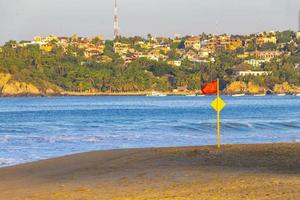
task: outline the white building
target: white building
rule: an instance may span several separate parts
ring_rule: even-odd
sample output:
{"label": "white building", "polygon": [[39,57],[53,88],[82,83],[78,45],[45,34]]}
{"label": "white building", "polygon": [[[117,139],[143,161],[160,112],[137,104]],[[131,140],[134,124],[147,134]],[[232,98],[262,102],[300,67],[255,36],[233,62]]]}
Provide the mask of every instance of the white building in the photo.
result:
{"label": "white building", "polygon": [[248,59],[250,60],[245,60],[244,63],[251,65],[255,67],[260,67],[263,63],[267,62],[265,60],[257,59]]}
{"label": "white building", "polygon": [[239,76],[246,76],[250,75],[255,76],[266,76],[271,74],[273,72],[269,71],[254,71],[249,70],[245,71],[238,71],[235,73]]}

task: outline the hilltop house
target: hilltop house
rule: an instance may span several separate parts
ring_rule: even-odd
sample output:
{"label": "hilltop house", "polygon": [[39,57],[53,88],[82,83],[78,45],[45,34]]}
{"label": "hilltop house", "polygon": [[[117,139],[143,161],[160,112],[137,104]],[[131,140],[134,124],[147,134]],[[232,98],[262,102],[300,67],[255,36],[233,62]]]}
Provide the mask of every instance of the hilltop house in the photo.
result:
{"label": "hilltop house", "polygon": [[227,49],[231,51],[233,51],[237,49],[242,47],[243,45],[243,43],[240,38],[236,37],[232,37],[231,39],[230,37],[229,45],[228,43]]}
{"label": "hilltop house", "polygon": [[129,49],[129,45],[124,43],[116,42],[115,41],[113,48],[114,52],[117,54],[122,55],[127,53]]}
{"label": "hilltop house", "polygon": [[67,47],[69,43],[69,38],[67,37],[58,37],[58,42],[57,43],[58,45],[63,47]]}
{"label": "hilltop house", "polygon": [[299,41],[300,39],[300,31],[296,33],[296,36]]}
{"label": "hilltop house", "polygon": [[273,72],[267,71],[256,71],[249,70],[245,71],[238,71],[235,73],[239,76],[250,76],[248,75],[257,76],[264,76],[269,75]]}
{"label": "hilltop house", "polygon": [[159,59],[164,60],[168,59],[167,58],[167,56],[166,56],[162,54],[161,54],[159,49],[155,49],[151,50],[150,52],[148,52],[146,56],[148,59],[158,61]]}
{"label": "hilltop house", "polygon": [[168,61],[167,63],[172,66],[177,67],[181,66],[182,62],[181,60],[170,60],[172,61]]}
{"label": "hilltop house", "polygon": [[163,54],[167,54],[170,50],[170,47],[166,45],[154,45],[153,47],[154,49],[159,51],[163,53]]}
{"label": "hilltop house", "polygon": [[273,72],[269,71],[253,71],[253,66],[249,64],[245,63],[241,63],[241,64],[233,66],[233,73],[237,75],[238,76],[260,76],[269,75]]}
{"label": "hilltop house", "polygon": [[198,51],[200,50],[201,46],[200,38],[198,37],[194,37],[196,36],[187,38],[185,42],[184,43],[186,49],[191,48]]}
{"label": "hilltop house", "polygon": [[88,47],[86,50],[85,48],[84,55],[86,58],[97,57],[103,54],[104,50],[104,47],[102,46],[92,46]]}
{"label": "hilltop house", "polygon": [[199,52],[198,54],[200,58],[208,58],[210,54],[210,51],[206,48],[202,48]]}
{"label": "hilltop house", "polygon": [[175,51],[176,55],[180,57],[181,58],[184,56],[185,52],[185,50],[183,49],[175,49]]}
{"label": "hilltop house", "polygon": [[45,52],[51,52],[53,48],[52,44],[48,43],[47,44],[41,45],[40,44],[40,49]]}
{"label": "hilltop house", "polygon": [[251,65],[255,67],[260,67],[264,62],[265,64],[266,60],[254,59],[248,59],[250,60],[245,60],[244,63]]}
{"label": "hilltop house", "polygon": [[277,42],[277,38],[274,36],[258,36],[256,39],[256,44],[261,45],[265,44],[266,43],[272,43],[276,44]]}
{"label": "hilltop house", "polygon": [[198,55],[195,51],[191,50],[190,50],[183,55],[183,59],[186,59],[190,61],[194,62],[199,60],[199,56]]}
{"label": "hilltop house", "polygon": [[268,61],[269,61],[274,58],[279,56],[282,55],[282,52],[276,51],[255,51],[250,54],[253,55],[257,58],[261,60]]}

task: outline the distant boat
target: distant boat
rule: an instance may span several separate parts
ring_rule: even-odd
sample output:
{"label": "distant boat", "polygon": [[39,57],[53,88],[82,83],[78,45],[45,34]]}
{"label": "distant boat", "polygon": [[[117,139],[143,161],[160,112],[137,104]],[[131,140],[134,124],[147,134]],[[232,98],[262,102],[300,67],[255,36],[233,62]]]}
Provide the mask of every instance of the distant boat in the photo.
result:
{"label": "distant boat", "polygon": [[264,94],[255,94],[252,96],[258,96],[256,97],[262,96],[266,96],[265,92]]}
{"label": "distant boat", "polygon": [[204,97],[206,95],[201,94],[199,94],[197,95],[196,96]]}
{"label": "distant boat", "polygon": [[299,94],[294,95],[296,96],[300,96],[300,92]]}
{"label": "distant boat", "polygon": [[243,94],[233,94],[232,96],[234,97],[238,97],[245,96],[244,92]]}
{"label": "distant boat", "polygon": [[279,93],[281,94],[277,94],[277,96],[286,96],[286,94],[284,93]]}
{"label": "distant boat", "polygon": [[196,94],[189,94],[184,96],[190,96],[188,97],[195,96],[196,96]]}
{"label": "distant boat", "polygon": [[163,96],[167,96],[167,94],[159,94],[158,96],[165,97]]}
{"label": "distant boat", "polygon": [[152,91],[154,92],[150,92],[152,93],[147,95],[148,96],[168,96],[165,94],[161,94],[163,93]]}

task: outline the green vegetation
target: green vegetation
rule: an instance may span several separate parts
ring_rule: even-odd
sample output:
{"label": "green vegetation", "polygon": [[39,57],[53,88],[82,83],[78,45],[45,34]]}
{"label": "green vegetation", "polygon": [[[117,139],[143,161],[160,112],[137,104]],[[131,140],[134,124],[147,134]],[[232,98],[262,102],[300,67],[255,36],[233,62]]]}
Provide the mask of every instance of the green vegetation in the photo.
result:
{"label": "green vegetation", "polygon": [[[259,47],[252,40],[247,47],[238,48],[234,51],[219,49],[213,54],[214,62],[193,62],[183,58],[181,66],[172,66],[168,64],[167,60],[160,60],[156,61],[145,58],[139,58],[126,65],[121,57],[114,52],[114,41],[107,40],[103,43],[105,47],[101,59],[91,57],[87,59],[84,55],[84,51],[76,46],[71,44],[65,49],[59,46],[54,43],[52,50],[48,52],[42,51],[38,45],[30,45],[22,47],[16,46],[17,42],[13,41],[9,41],[1,48],[0,55],[0,72],[12,74],[14,80],[33,84],[38,87],[41,91],[45,91],[49,85],[54,85],[66,91],[74,91],[79,92],[88,91],[111,92],[132,92],[158,90],[161,91],[171,91],[181,87],[185,87],[189,90],[198,90],[202,84],[220,77],[222,85],[221,88],[225,88],[227,84],[237,81],[252,82],[260,86],[269,88],[273,88],[275,84],[286,82],[293,85],[300,86],[300,74],[296,64],[300,63],[300,51],[299,46],[294,46],[290,45],[290,41],[296,38],[293,32],[286,31],[278,35],[278,44],[267,43]],[[279,44],[290,53],[289,57],[285,54],[267,63],[263,64],[254,70],[263,70],[272,72],[271,76],[253,76],[239,77],[234,72],[234,67],[243,63],[243,60],[237,57],[238,54],[242,54],[247,51],[253,51],[257,49],[264,51],[271,50],[275,50],[279,48]],[[171,50],[166,54],[170,60],[180,59],[176,51],[184,48],[184,38],[179,42],[172,42],[172,40],[165,40]],[[135,51],[146,51],[139,45],[135,45],[136,42],[141,40],[147,42],[151,40],[150,34],[147,41],[139,37],[127,38],[119,38],[118,42],[126,43],[132,46]],[[96,38],[91,41],[96,45],[101,43],[100,38]],[[103,61],[106,57],[110,61]]]}

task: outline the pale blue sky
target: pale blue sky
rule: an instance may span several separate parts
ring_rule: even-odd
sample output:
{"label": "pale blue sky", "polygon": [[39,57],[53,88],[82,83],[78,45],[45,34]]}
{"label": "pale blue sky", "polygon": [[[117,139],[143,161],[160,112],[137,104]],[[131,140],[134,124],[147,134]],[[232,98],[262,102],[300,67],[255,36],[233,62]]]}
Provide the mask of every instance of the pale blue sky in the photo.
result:
{"label": "pale blue sky", "polygon": [[[198,34],[203,32],[212,33],[232,33],[237,34],[252,33],[267,30],[276,30],[297,29],[297,17],[300,6],[300,0],[119,0],[119,7],[121,34],[125,36],[139,35],[144,36],[148,33],[159,36],[172,36],[176,33],[184,34]],[[91,36],[100,34],[107,38],[112,38],[113,28],[112,16],[113,6],[112,0],[0,0],[0,43],[12,39],[20,40],[23,39],[30,39],[35,35],[44,35],[53,34],[69,36],[75,33],[84,36]]]}

